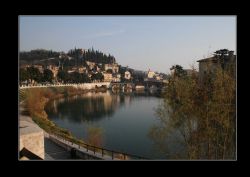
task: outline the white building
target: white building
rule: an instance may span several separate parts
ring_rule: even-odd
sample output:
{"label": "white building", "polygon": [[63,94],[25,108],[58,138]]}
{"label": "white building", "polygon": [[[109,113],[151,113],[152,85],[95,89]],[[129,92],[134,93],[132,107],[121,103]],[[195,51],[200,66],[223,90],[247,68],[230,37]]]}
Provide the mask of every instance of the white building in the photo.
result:
{"label": "white building", "polygon": [[154,77],[155,79],[159,81],[162,80],[162,76],[158,74],[157,73]]}
{"label": "white building", "polygon": [[128,80],[131,79],[131,73],[128,71],[126,71],[124,75],[124,78]]}
{"label": "white building", "polygon": [[148,79],[149,78],[153,78],[155,76],[155,72],[149,70],[147,74]]}

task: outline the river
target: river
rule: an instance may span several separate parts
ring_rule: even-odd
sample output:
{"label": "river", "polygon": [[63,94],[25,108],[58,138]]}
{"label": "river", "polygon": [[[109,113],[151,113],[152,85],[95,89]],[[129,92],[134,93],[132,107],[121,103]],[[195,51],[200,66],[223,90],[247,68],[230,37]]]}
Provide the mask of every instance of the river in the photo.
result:
{"label": "river", "polygon": [[[119,151],[140,156],[151,159],[168,159],[168,155],[163,151],[161,151],[157,145],[156,141],[149,136],[153,126],[159,126],[160,123],[155,113],[155,110],[162,100],[162,98],[157,97],[149,93],[142,92],[140,93],[136,92],[128,93],[113,93],[109,91],[105,92],[90,92],[85,94],[68,97],[50,101],[46,107],[46,111],[49,117],[54,123],[63,128],[70,130],[75,137],[85,140],[88,139],[88,129],[92,127],[96,127],[102,130],[102,146],[107,149]],[[171,143],[168,150],[168,153],[174,153],[177,151],[175,150],[182,151],[183,147],[173,141],[180,136],[176,132],[174,135],[168,138],[168,144]]]}

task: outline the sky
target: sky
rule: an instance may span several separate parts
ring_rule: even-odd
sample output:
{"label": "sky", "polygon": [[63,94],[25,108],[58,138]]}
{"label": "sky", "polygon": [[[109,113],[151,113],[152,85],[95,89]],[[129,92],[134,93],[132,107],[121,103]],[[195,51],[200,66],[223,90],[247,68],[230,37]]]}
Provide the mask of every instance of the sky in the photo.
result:
{"label": "sky", "polygon": [[169,68],[173,65],[178,64],[187,69],[191,68],[191,64],[198,66],[197,60],[210,56],[214,51],[225,48],[236,52],[236,26],[237,20],[236,16],[19,16],[19,51],[27,51],[35,49],[43,49],[68,52],[70,49],[77,48],[87,49],[92,48],[114,56],[117,62],[123,66],[128,66],[134,69],[146,71],[149,70],[160,72],[169,73]]}

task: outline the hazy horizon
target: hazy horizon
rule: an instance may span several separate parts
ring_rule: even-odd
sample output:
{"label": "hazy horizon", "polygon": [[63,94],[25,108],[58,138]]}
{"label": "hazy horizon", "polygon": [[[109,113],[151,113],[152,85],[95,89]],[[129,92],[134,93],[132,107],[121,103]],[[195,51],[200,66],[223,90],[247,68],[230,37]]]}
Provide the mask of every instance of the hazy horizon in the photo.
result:
{"label": "hazy horizon", "polygon": [[186,69],[190,68],[191,63],[197,65],[197,60],[211,55],[214,51],[225,48],[236,52],[236,16],[19,16],[19,47],[20,51],[28,51],[36,49],[42,49],[67,52],[71,49],[78,48],[88,49],[93,47],[95,50],[99,50],[104,53],[113,55],[118,63],[124,66],[128,66],[134,69],[145,71],[149,69],[160,72],[168,73],[171,66],[175,64],[181,65]]}

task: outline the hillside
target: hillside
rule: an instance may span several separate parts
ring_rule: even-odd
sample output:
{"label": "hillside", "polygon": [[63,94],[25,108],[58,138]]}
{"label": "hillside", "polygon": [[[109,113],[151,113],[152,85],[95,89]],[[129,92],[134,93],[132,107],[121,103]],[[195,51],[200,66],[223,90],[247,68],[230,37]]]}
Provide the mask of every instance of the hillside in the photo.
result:
{"label": "hillside", "polygon": [[66,66],[77,66],[84,65],[85,61],[90,61],[92,62],[106,64],[111,63],[115,63],[116,61],[115,57],[109,54],[107,55],[100,51],[92,49],[85,50],[81,49],[75,49],[71,49],[68,53],[58,52],[50,50],[40,49],[33,50],[29,51],[21,51],[19,55],[20,62],[21,66],[23,64],[34,64],[51,65],[49,64],[55,65],[59,65],[59,62],[63,62],[65,67]]}

